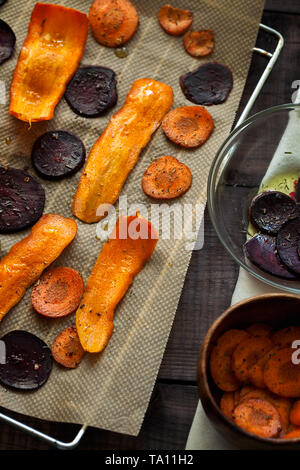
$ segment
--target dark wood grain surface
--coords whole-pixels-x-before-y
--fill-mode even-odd
[[[196,365],[201,342],[212,321],[228,307],[237,277],[238,267],[224,250],[215,233],[206,210],[205,217],[205,241],[203,249],[193,253],[177,312],[149,407],[139,436],[135,438],[95,429],[89,428],[77,449],[184,449],[188,434],[197,404]],[[285,39],[285,46],[276,65],[255,104],[251,114],[271,106],[291,101],[293,81],[300,79],[300,0],[267,0],[262,22],[280,31]],[[0,449],[14,450],[21,449],[49,449],[47,445],[20,432],[5,424],[0,424]],[[13,414],[29,424],[60,439],[71,440],[78,430],[78,426],[45,422]],[[266,58],[254,55],[239,110],[238,115],[247,102],[256,83],[266,64]],[[275,48],[273,39],[262,33],[258,36],[258,46],[269,49]]]

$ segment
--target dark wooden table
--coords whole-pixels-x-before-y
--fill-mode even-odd
[[[224,250],[213,229],[206,210],[205,219],[205,243],[203,249],[193,253],[175,320],[161,366],[156,384],[140,435],[136,438],[90,428],[87,431],[78,448],[83,450],[92,449],[113,450],[150,449],[184,449],[197,404],[196,365],[201,342],[209,326],[229,305],[237,277],[238,267]],[[267,0],[263,16],[262,22],[280,31],[285,39],[285,46],[277,63],[254,106],[252,113],[274,105],[291,102],[292,82],[300,79],[300,0]],[[14,450],[29,449],[49,449],[47,445],[4,424],[0,424],[0,449]],[[72,440],[79,426],[44,422],[34,419],[21,417],[27,424],[37,427],[42,431],[63,440]],[[239,111],[243,109],[266,63],[265,57],[254,55]],[[259,33],[258,45],[269,50],[274,45],[271,37]]]

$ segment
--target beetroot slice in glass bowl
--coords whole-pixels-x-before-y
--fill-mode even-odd
[[[33,225],[41,216],[43,212],[45,203],[45,191],[38,181],[25,171],[8,167],[0,166],[0,233],[12,233],[24,229]]]
[[[300,259],[298,250],[300,242],[300,218],[288,221],[279,231],[277,235],[277,249],[279,256],[281,260],[289,269],[298,274],[300,274]]]
[[[115,73],[114,71],[106,67],[96,66],[86,66],[78,69],[68,85],[64,96],[71,109],[77,114],[84,117],[91,118],[99,117],[117,103],[117,91]]]
[[[9,25],[7,23],[0,19],[0,65],[11,57],[13,53],[15,45],[16,39],[15,35],[13,31]]]
[[[284,193],[277,191],[265,191],[254,197],[249,208],[249,218],[254,225],[264,232],[275,235],[287,221],[300,216],[300,211],[299,207],[291,197]]]
[[[53,362],[51,352],[46,343],[36,336],[26,331],[20,330],[15,330],[4,335],[1,339],[5,347],[1,347],[0,379],[0,383],[5,386],[15,389],[22,390],[33,390],[38,388],[45,384],[48,379],[52,369]]]
[[[271,274],[287,279],[295,279],[296,275],[289,271],[281,261],[276,250],[276,237],[270,235],[264,234],[258,234],[254,236],[244,244],[243,248],[245,256],[255,265],[261,269]]]
[[[86,155],[85,147],[81,140],[75,135],[69,132],[60,130],[46,132],[36,140],[32,150],[32,164],[39,175],[47,179],[60,179],[74,174],[83,166]]]
[[[232,73],[227,66],[214,62],[201,65],[196,69],[183,75],[181,75],[179,80],[182,91],[188,100],[194,103],[202,105],[210,105],[223,103],[228,97],[233,85],[233,80]]]

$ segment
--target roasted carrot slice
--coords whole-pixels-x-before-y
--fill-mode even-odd
[[[292,403],[291,399],[287,398],[280,397],[272,393],[267,390],[263,390],[258,388],[257,389],[253,388],[253,389],[242,395],[241,392],[242,397],[240,401],[252,398],[259,398],[267,401],[271,403],[277,410],[280,416],[282,429],[284,433],[288,431],[289,425],[289,420]]]
[[[196,57],[203,57],[208,55],[212,53],[214,49],[214,36],[213,32],[209,29],[210,30],[196,31],[190,31],[186,33],[183,40],[185,49],[191,56]]]
[[[75,72],[83,54],[88,34],[88,20],[85,14],[73,9],[57,5],[37,3],[32,14],[26,39],[21,50],[13,77],[10,94],[10,102],[9,113],[19,119],[30,123],[36,121],[49,120],[53,117],[55,108],[65,91],[68,82]]]
[[[238,345],[233,353],[232,358],[232,369],[237,378],[240,382],[245,383],[249,382],[249,371],[252,366],[263,356],[272,349],[273,345],[270,339],[265,337],[251,337],[246,339]]]
[[[271,357],[266,364],[264,370],[264,381],[268,389],[279,396],[295,398],[300,397],[300,364],[294,364],[292,361],[292,355],[296,351],[288,347],[280,350]]]
[[[73,214],[84,222],[90,223],[98,221],[107,214],[100,211],[102,207],[115,203],[129,174],[135,165],[143,148],[147,145],[152,135],[159,126],[163,118],[170,108],[173,98],[172,88],[160,82],[150,79],[140,79],[134,82],[123,106],[111,119],[108,125],[92,148],[80,179],[73,203]]]
[[[106,347],[113,332],[113,321],[115,308],[124,295],[136,276],[141,270],[154,251],[158,239],[158,235],[151,223],[139,216],[121,216],[118,220],[116,226],[107,243],[105,243],[88,280],[81,304],[76,313],[76,325],[81,344],[86,351],[93,353],[102,351]]]
[[[256,323],[251,325],[245,330],[252,336],[258,337],[265,336],[270,336],[272,330],[271,326],[263,323]]]
[[[61,317],[69,315],[77,309],[84,291],[84,284],[81,275],[74,269],[67,267],[56,267],[45,272],[32,289],[31,298],[31,302],[34,309],[40,314],[49,317]]]
[[[36,282],[44,270],[59,256],[66,246],[70,244],[77,232],[77,225],[74,220],[55,214],[46,214],[33,226],[30,234],[24,239],[12,246],[8,254],[1,259],[0,264],[0,321],[10,309],[19,302],[26,292],[26,289]]]
[[[162,124],[162,128],[167,137],[173,142],[185,148],[193,148],[198,147],[206,142],[210,136],[214,128],[214,122],[212,117],[208,111],[202,106],[185,106],[176,108],[168,113],[164,118]]]
[[[56,337],[53,342],[51,349],[52,354],[55,361],[67,368],[76,368],[81,362],[85,352],[81,345],[75,326],[70,326],[61,331]]]
[[[274,347],[259,359],[249,370],[249,381],[255,386],[259,388],[265,388],[264,377],[264,369],[267,362],[278,350],[278,347]]]
[[[183,34],[188,30],[191,25],[193,21],[193,13],[190,11],[177,8],[173,8],[172,6],[167,4],[162,7],[161,8],[158,14],[158,19],[161,27],[169,34],[175,36],[179,36]]]
[[[108,47],[118,47],[129,41],[136,31],[138,26],[138,14],[134,5],[128,0],[95,0],[90,9],[89,14],[89,20],[95,39],[101,44]]]
[[[162,156],[150,165],[145,172],[142,179],[142,186],[144,193],[155,199],[172,199],[180,196],[186,192],[190,188],[192,181],[192,175],[189,167],[182,163],[177,158],[170,156]]]
[[[221,398],[220,404],[220,408],[223,413],[230,419],[232,419],[232,414],[236,406],[238,405],[239,401],[239,391],[234,391],[236,392],[224,392]]]
[[[294,439],[298,438],[299,440],[300,436],[300,428],[298,429],[296,429],[283,436],[282,439]]]
[[[244,340],[250,336],[243,330],[232,329],[224,333],[218,340],[211,353],[210,360],[210,369],[213,380],[220,389],[227,392],[238,390],[240,383],[232,371],[231,366],[232,354],[236,347]]]
[[[298,426],[300,426],[300,400],[297,400],[293,405],[290,414],[290,421],[293,425]]]
[[[246,400],[244,400],[237,406],[233,412],[233,420],[235,424],[247,431],[256,435],[267,438],[271,438],[278,437],[281,430],[281,426],[280,415],[274,406],[267,401],[259,398],[251,398]]]
[[[289,326],[291,327],[284,328],[274,333],[271,338],[274,344],[279,346],[281,348],[287,348],[291,347],[293,342],[296,340],[300,340],[300,326]]]

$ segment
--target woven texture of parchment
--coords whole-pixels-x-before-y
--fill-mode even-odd
[[[22,394],[0,388],[0,405],[9,409],[43,419],[64,422],[82,423],[122,433],[137,435],[145,414],[175,314],[191,254],[185,247],[186,240],[159,240],[154,254],[116,310],[115,331],[107,348],[101,355],[87,355],[76,370],[65,370],[55,364],[48,382],[38,392]],[[179,76],[205,62],[215,60],[227,65],[233,71],[234,87],[225,104],[208,107],[215,121],[215,130],[209,141],[201,148],[191,151],[182,150],[169,142],[160,128],[141,155],[139,161],[127,180],[122,193],[128,197],[128,203],[149,204],[149,200],[141,191],[141,178],[152,158],[162,155],[174,155],[191,168],[193,175],[193,186],[178,202],[205,205],[207,176],[216,151],[230,131],[246,79],[263,7],[264,0],[173,0],[172,5],[192,10],[194,14],[193,29],[212,29],[215,34],[216,45],[214,54],[208,59],[193,58],[184,51],[182,39],[167,35],[158,25],[157,14],[163,2],[155,0],[134,0],[140,19],[138,31],[128,45],[129,55],[122,59],[116,57],[113,50],[97,44],[90,32],[82,64],[94,64],[111,67],[117,74],[119,99],[113,113],[121,106],[134,80],[145,77],[157,79],[174,87],[174,107],[193,104],[186,100],[179,86]],[[47,130],[61,129],[70,130],[82,139],[88,152],[109,121],[110,114],[96,119],[81,118],[71,112],[63,98],[57,107],[54,119],[48,122],[35,123],[31,126],[8,115],[9,87],[20,49],[26,36],[28,24],[35,0],[9,0],[0,10],[0,17],[12,27],[17,37],[16,50],[14,57],[0,67],[0,81],[5,81],[6,103],[0,105],[1,120],[0,131],[0,163],[20,168],[28,167],[30,173],[34,174],[30,159],[32,145],[36,138]],[[30,305],[30,288],[25,297],[3,320],[0,327],[0,336],[14,329],[24,329],[36,334],[50,345],[58,332],[75,321],[74,315],[58,320],[44,318],[34,312]],[[87,225],[78,221],[78,234],[74,242],[54,264],[77,268],[86,281],[103,243],[96,238],[96,225]],[[54,212],[70,217],[72,200],[79,176],[77,173],[73,178],[57,182],[41,181],[46,191],[46,212]],[[26,231],[13,235],[1,236],[1,257],[16,242],[27,235]],[[57,0],[57,4],[73,7],[87,13],[91,2],[82,0]]]

